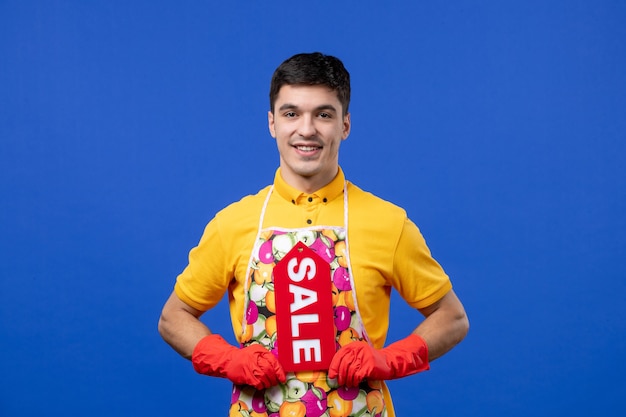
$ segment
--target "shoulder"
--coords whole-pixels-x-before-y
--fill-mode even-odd
[[[384,245],[388,249],[397,245],[404,230],[408,222],[406,211],[402,208],[369,192],[365,191],[353,184],[348,183],[348,214],[349,230],[354,237],[366,239],[372,246]],[[367,237],[377,236],[374,240]]]
[[[253,195],[249,195],[245,196],[239,200],[230,204],[218,212],[216,214],[212,221],[219,230],[223,232],[228,231],[243,231],[242,229],[256,228],[258,225],[259,218],[262,207],[271,186],[267,186]]]
[[[242,197],[239,201],[233,202],[221,210],[216,214],[216,218],[227,220],[235,218],[241,218],[241,216],[254,216],[258,218],[259,211],[262,207],[271,186],[266,186],[255,194]]]
[[[402,208],[393,203],[379,197],[370,192],[363,190],[355,184],[348,182],[349,209],[351,213],[370,218],[380,218],[380,220],[387,219],[402,223],[407,219],[406,211]]]

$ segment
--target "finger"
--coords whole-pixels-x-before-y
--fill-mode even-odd
[[[266,388],[276,385],[281,382],[286,382],[286,375],[282,367],[278,361],[271,353],[267,352],[267,353],[262,355],[259,359],[259,367],[263,374],[263,379],[267,386]]]
[[[350,353],[351,351],[351,360],[347,363],[345,363],[345,367],[343,370],[344,376],[346,374],[345,385],[349,387],[357,387],[365,377],[367,360],[370,352],[369,349],[369,345],[363,342],[351,343]]]
[[[340,349],[335,355],[335,356],[331,362],[331,368],[328,372],[328,375],[332,378],[337,378],[337,383],[340,385],[344,385],[347,377],[346,370],[351,362],[354,356],[350,349]]]
[[[254,385],[256,389],[260,390],[261,389],[265,389],[270,387],[276,384],[269,375],[265,374],[262,374],[257,377],[258,382]]]
[[[267,381],[263,381],[262,379],[257,379],[257,382],[253,385],[252,386],[258,390],[269,388],[272,385],[269,385]]]
[[[239,379],[236,383],[239,385],[248,385],[253,386],[259,390],[261,383],[259,379],[256,375],[256,369],[253,367],[244,367],[248,369],[245,369],[240,375]]]
[[[340,351],[336,352],[332,359],[328,369],[327,376],[332,379],[337,378],[338,374],[338,370],[344,353],[342,350],[338,350]]]
[[[343,362],[343,372],[346,373],[352,374],[355,369],[360,369],[363,357],[363,342],[354,342],[347,346],[349,354],[349,360]]]
[[[275,375],[277,376],[278,382],[283,383],[285,383],[287,379],[286,374],[281,365],[272,355],[274,366]]]
[[[346,383],[346,386],[351,387],[356,387],[360,384],[363,379],[363,371],[360,363],[355,363],[349,375],[349,379]]]
[[[271,386],[276,384],[273,368],[269,364],[267,361],[262,358],[258,358],[257,365],[255,371],[255,375],[259,382],[260,387],[256,388],[268,388]]]

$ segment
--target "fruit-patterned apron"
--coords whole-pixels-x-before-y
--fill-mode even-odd
[[[295,229],[262,226],[273,187],[269,190],[261,212],[258,230],[248,269],[245,290],[245,309],[242,327],[241,347],[260,343],[278,357],[282,364],[289,347],[284,340],[288,339],[295,345],[301,341],[294,336],[302,336],[306,329],[330,330],[332,354],[343,345],[358,340],[368,340],[357,306],[348,248],[348,211],[347,184],[344,183],[344,226],[319,226]],[[319,359],[320,347],[309,344],[299,350],[294,347],[291,363],[297,369],[287,372],[287,382],[261,391],[249,386],[234,385],[231,399],[230,416],[309,417],[387,416],[381,381],[363,381],[360,386],[351,388],[338,386],[337,381],[327,377],[328,353],[326,349],[326,361],[322,368],[302,369],[298,361]],[[317,294],[299,284],[305,284],[314,271],[322,272],[329,293]],[[289,285],[282,283],[282,287],[292,289],[291,315],[283,313],[287,308],[285,297],[276,301],[277,286],[291,277]],[[323,312],[315,308],[314,301],[322,304],[327,301],[330,313],[325,322]],[[294,327],[289,328],[291,338],[286,337],[289,323]],[[306,263],[314,258],[318,266]],[[309,314],[297,314],[300,307]],[[285,336],[280,340],[279,329]],[[321,327],[314,327],[316,320]]]

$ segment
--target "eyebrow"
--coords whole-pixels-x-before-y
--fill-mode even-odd
[[[334,105],[328,104],[324,104],[319,106],[314,109],[316,111],[320,111],[325,110],[330,111],[337,112],[337,110]],[[297,105],[289,103],[286,103],[281,106],[280,105],[279,111],[292,110],[296,110],[300,108]]]

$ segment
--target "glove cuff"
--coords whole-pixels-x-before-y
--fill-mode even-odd
[[[392,375],[390,379],[394,379],[412,375],[419,372],[425,371],[430,369],[428,357],[428,347],[425,340],[419,335],[412,333],[411,335],[390,345],[384,349]]]
[[[212,334],[206,336],[199,341],[194,348],[191,359],[195,371],[201,374],[221,377],[225,377],[224,368],[225,363],[228,359],[229,353],[237,349],[229,343],[218,334]]]

